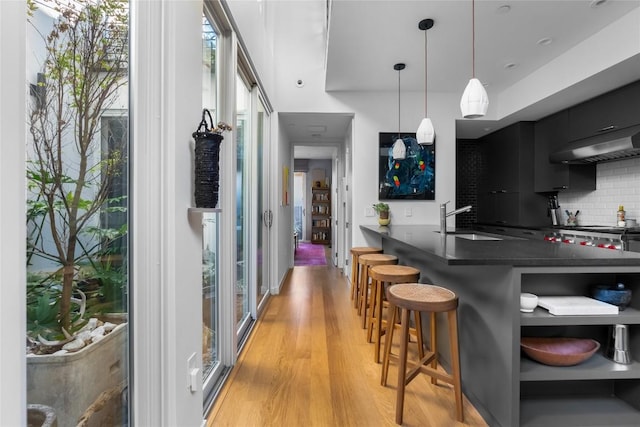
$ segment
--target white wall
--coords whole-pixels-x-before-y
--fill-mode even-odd
[[[271,206],[277,206],[274,210],[274,224],[272,232],[273,241],[275,241],[277,265],[275,275],[276,280],[272,283],[278,287],[272,290],[272,294],[278,294],[283,284],[289,269],[293,267],[293,231],[294,227],[293,216],[293,201],[292,197],[293,185],[293,148],[284,131],[276,115],[272,115],[272,144],[275,148],[275,154],[273,179],[277,182],[278,189],[272,193],[278,199]],[[289,167],[289,205],[283,205],[283,167]]]
[[[369,166],[378,162],[378,132],[397,131],[397,92],[380,92],[374,93],[350,92],[328,93],[324,92],[324,53],[325,45],[324,24],[325,4],[319,1],[289,2],[268,2],[268,12],[273,20],[273,25],[267,20],[266,32],[274,34],[274,51],[275,83],[269,94],[276,110],[282,112],[318,112],[354,114],[352,158],[352,203],[354,207],[351,228],[353,245],[362,245],[366,241],[359,228],[359,224],[373,224],[378,220],[374,217],[365,217],[363,206],[369,206],[377,201],[378,170]],[[430,114],[438,135],[436,154],[436,201],[417,202],[413,201],[391,202],[391,208],[394,223],[438,223],[438,203],[455,199],[455,120],[460,114],[458,110],[459,94],[446,94],[430,93]],[[415,131],[420,121],[423,109],[423,92],[403,93],[402,100],[403,122],[402,131]],[[255,15],[243,10],[235,19],[243,38],[250,48],[250,56],[263,54],[252,50],[250,40],[259,40],[264,30],[255,24]],[[279,157],[280,164],[287,162],[287,152],[283,151]],[[405,207],[411,207],[412,217],[404,216]],[[304,87],[298,88],[295,83],[299,78],[305,82]],[[230,6],[234,11],[238,2],[230,1]],[[269,65],[255,62],[269,71]]]
[[[640,221],[640,158],[630,159],[596,164],[596,190],[591,192],[559,192],[559,202],[561,207],[562,223],[566,222],[565,210],[572,212],[580,210],[578,218],[580,225],[599,225],[616,226],[616,214],[619,205],[623,205],[626,212],[626,218],[632,218]]]
[[[26,360],[25,356],[26,306],[26,273],[24,267],[26,263],[25,188],[25,172],[24,165],[26,93],[25,79],[26,71],[26,45],[24,36],[26,29],[26,3],[22,0],[0,1],[0,87],[0,189],[0,289],[0,336],[2,340],[0,347],[0,426],[26,425]]]
[[[132,277],[131,290],[133,305],[133,404],[135,425],[166,425],[199,426],[203,419],[203,391],[191,392],[188,387],[188,359],[194,352],[200,369],[202,343],[201,226],[195,219],[190,222],[186,209],[191,205],[192,191],[191,135],[201,118],[201,70],[202,66],[201,37],[202,2],[198,0],[158,0],[153,2],[137,0],[132,2],[132,59],[131,63],[133,179],[132,198]]]

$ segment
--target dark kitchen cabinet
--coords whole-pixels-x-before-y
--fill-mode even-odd
[[[557,113],[542,119],[535,123],[535,158],[534,187],[536,192],[554,192],[562,190],[573,191],[593,191],[596,187],[596,164],[572,165],[549,162],[549,154],[560,149],[569,142],[569,110],[563,110]]]
[[[599,96],[568,109],[569,119],[569,142],[640,124],[640,81],[635,82]]]
[[[478,186],[478,198],[477,219],[479,223],[506,225],[534,225],[546,223],[546,198],[534,192],[533,182],[534,172],[533,162],[534,146],[534,122],[519,122],[488,135],[479,140],[480,148],[481,163]]]

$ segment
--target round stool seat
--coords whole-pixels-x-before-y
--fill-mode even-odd
[[[377,247],[352,247],[351,250],[351,254],[354,255],[360,255],[376,253],[382,253],[384,249]]]
[[[389,287],[387,290],[387,299],[395,305],[402,308],[406,308],[413,311],[430,312],[446,312],[457,308],[458,304],[458,299],[455,293],[448,289],[443,288],[439,286],[414,283],[404,283]]]
[[[413,267],[401,265],[380,265],[371,269],[370,274],[371,278],[383,282],[404,283],[416,281],[412,277],[420,274],[420,270]]]
[[[378,253],[371,253],[360,255],[358,260],[359,264],[371,266],[378,265],[393,264],[397,264],[398,260],[397,256],[393,255]]]

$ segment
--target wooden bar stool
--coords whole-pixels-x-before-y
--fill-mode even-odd
[[[382,253],[384,249],[376,247],[351,247],[352,262],[351,283],[351,298],[354,302],[354,308],[357,308],[359,303],[359,283],[360,285],[359,272],[360,270],[358,260],[360,255],[378,253]]]
[[[394,324],[396,320],[396,308],[401,310],[401,333],[398,374],[398,379],[396,409],[396,424],[402,424],[405,386],[411,382],[420,372],[431,376],[433,385],[439,379],[452,385],[455,393],[456,409],[456,420],[463,422],[463,408],[459,354],[457,322],[457,315],[458,299],[454,292],[438,286],[415,283],[393,285],[387,288],[386,294],[389,305],[387,324]],[[409,311],[420,312],[429,312],[431,321],[430,328],[431,333],[429,350],[411,370],[407,371],[407,344],[409,337]],[[452,373],[448,374],[437,370],[436,313],[447,313],[449,337],[451,348],[451,363]],[[393,333],[393,328],[389,328],[389,332],[385,343],[381,383],[386,386]]]
[[[385,285],[416,282],[419,278],[421,272],[417,269],[409,266],[397,265],[377,265],[369,268],[369,275],[371,278],[371,289],[369,297],[369,306],[371,309],[366,320],[367,328],[367,341],[372,343],[373,330],[376,330],[374,361],[380,363],[380,356],[381,338],[388,326],[394,324],[385,322],[382,315],[383,309],[386,305],[383,297]],[[422,345],[421,334],[417,334],[419,341],[419,347],[420,353],[422,356]],[[419,322],[419,313],[416,319],[417,326],[420,327]]]
[[[383,265],[394,265],[398,263],[398,259],[395,255],[381,254],[366,254],[359,257],[360,281],[359,288],[358,315],[362,315],[362,327],[366,329],[367,313],[368,309],[374,307],[368,305],[369,296],[370,288],[369,290],[370,279],[369,275],[371,267]]]

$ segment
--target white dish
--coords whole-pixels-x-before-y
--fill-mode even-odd
[[[533,312],[538,304],[538,298],[535,294],[529,293],[521,293],[520,298],[520,311],[527,313]]]

